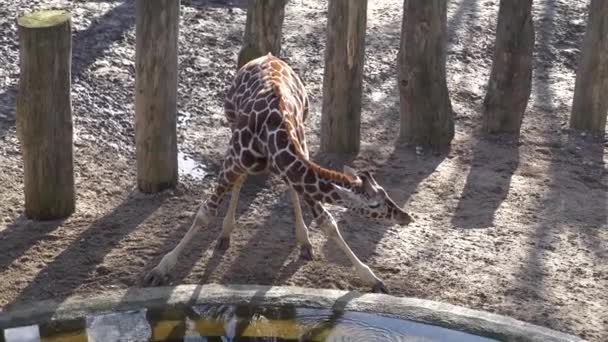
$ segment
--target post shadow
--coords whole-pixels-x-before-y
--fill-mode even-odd
[[[507,296],[525,303],[530,303],[529,311],[534,312],[536,317],[530,322],[549,326],[558,325],[557,317],[563,313],[559,307],[548,305],[543,298],[546,288],[547,267],[546,263],[552,252],[559,253],[556,246],[557,242],[568,230],[576,232],[599,261],[606,257],[606,250],[601,244],[599,230],[606,227],[606,184],[602,176],[605,172],[603,160],[603,148],[601,144],[583,141],[572,133],[565,133],[560,129],[561,119],[559,108],[554,103],[556,96],[548,81],[551,69],[559,60],[550,50],[555,41],[558,4],[555,0],[545,0],[541,21],[538,27],[536,52],[535,77],[533,84],[535,104],[539,109],[544,125],[535,132],[544,135],[545,141],[543,145],[547,148],[546,154],[550,156],[548,173],[551,178],[547,184],[548,191],[537,207],[541,220],[531,228],[528,238],[528,252],[520,268],[514,276],[516,282],[507,292]],[[565,187],[563,181],[572,181],[572,174],[563,166],[569,163],[579,166],[576,173],[585,176],[580,178],[584,184],[571,187]],[[591,194],[582,192],[592,190],[596,194],[593,201],[586,203],[595,209],[585,211],[592,212],[594,217],[589,217],[579,210],[581,197],[588,199]],[[563,145],[574,150],[575,145],[581,147],[580,155],[564,155]],[[578,188],[580,196],[570,191],[574,188]],[[590,166],[585,166],[585,161],[591,162]],[[590,222],[581,222],[581,218]]]
[[[8,309],[15,304],[24,302],[32,298],[43,299],[50,297],[60,300],[68,296],[88,279],[107,254],[111,252],[119,243],[123,239],[136,229],[145,220],[157,210],[163,203],[166,196],[162,194],[158,196],[141,198],[132,193],[126,200],[110,212],[94,222],[69,246],[42,270],[35,277],[26,288],[22,290],[16,298],[4,308]],[[47,291],[51,284],[54,294]]]
[[[0,271],[6,270],[11,263],[18,259],[30,248],[41,240],[51,239],[50,234],[63,224],[64,220],[44,221],[36,221],[30,220],[22,214],[17,220],[0,232],[0,251],[2,251],[0,261]]]
[[[230,9],[235,8],[247,9],[248,4],[248,0],[181,0],[181,5],[198,9],[215,8],[226,8]]]
[[[448,48],[455,42],[458,33],[462,27],[465,21],[465,13],[468,7],[473,7],[472,16],[477,18],[478,10],[478,0],[461,0],[456,11],[449,19],[447,24],[448,34]],[[470,34],[467,40],[469,43],[471,38]]]
[[[517,138],[501,137],[484,137],[478,134],[473,153],[473,158],[463,191],[452,218],[452,224],[458,228],[486,228],[494,226],[495,213],[506,198],[510,189],[511,179],[519,164],[519,152]]]

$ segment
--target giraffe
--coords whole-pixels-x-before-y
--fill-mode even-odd
[[[230,235],[236,224],[236,210],[241,188],[248,175],[270,172],[280,177],[288,186],[295,215],[295,233],[300,249],[300,257],[305,260],[313,260],[313,253],[307,227],[304,221],[300,199],[312,210],[313,218],[328,237],[335,241],[341,250],[346,254],[360,278],[376,292],[388,292],[383,282],[353,252],[341,236],[336,221],[322,204],[332,204],[342,206],[359,215],[378,221],[394,224],[407,225],[412,221],[411,217],[393,201],[368,171],[359,172],[345,165],[342,173],[324,168],[309,160],[309,151],[306,143],[304,122],[308,114],[309,104],[305,88],[297,74],[283,60],[269,54],[248,62],[238,70],[233,82],[227,91],[224,106],[225,114],[232,133],[215,189],[211,196],[201,204],[190,228],[175,247],[162,258],[158,265],[143,278],[146,285],[159,285],[166,281],[184,248],[199,229],[209,226],[217,216],[219,207],[226,193],[232,192],[216,247],[222,251],[229,247]]]

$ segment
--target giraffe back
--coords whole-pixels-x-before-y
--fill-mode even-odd
[[[227,92],[224,105],[226,118],[233,132],[232,147],[234,157],[242,163],[244,168],[253,173],[261,172],[270,165],[267,160],[272,154],[292,144],[298,145],[296,149],[308,159],[308,152],[305,139],[304,122],[308,114],[308,98],[303,84],[298,76],[292,68],[280,59],[269,54],[251,61],[239,69],[232,84]],[[284,131],[287,135],[279,134],[281,142],[277,143],[277,131]],[[269,144],[269,139],[274,139],[273,144]]]

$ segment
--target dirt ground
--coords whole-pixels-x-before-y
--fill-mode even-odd
[[[361,152],[350,164],[375,171],[379,182],[417,218],[409,227],[376,225],[332,207],[345,238],[357,255],[383,278],[392,294],[437,300],[503,314],[597,341],[608,341],[608,173],[606,167],[606,136],[598,142],[566,129],[573,92],[575,71],[585,27],[587,0],[535,0],[536,56],[533,91],[519,141],[481,138],[478,133],[482,104],[491,63],[498,0],[449,0],[448,82],[456,120],[456,135],[449,154],[437,155],[397,144],[399,122],[396,65],[403,0],[369,0]],[[0,3],[0,305],[4,310],[17,302],[141,285],[141,277],[184,235],[201,200],[210,193],[229,132],[222,113],[222,94],[232,77],[245,21],[243,2],[182,0],[179,68],[179,143],[183,177],[177,190],[145,196],[135,191],[133,104],[134,70],[134,1],[43,1],[19,0]],[[73,14],[73,109],[75,133],[76,213],[65,221],[41,223],[29,221],[23,216],[22,162],[14,125],[16,87],[19,73],[15,17],[31,9],[69,7]],[[228,251],[219,254],[214,248],[220,225],[202,231],[181,260],[171,283],[249,283],[368,290],[355,276],[344,255],[312,224],[311,237],[317,256],[313,262],[300,261],[294,233],[293,211],[283,185],[275,179],[256,177],[246,183],[239,206],[239,223]],[[283,57],[300,73],[310,93],[312,112],[307,125],[312,152],[318,151],[327,0],[291,1],[287,8],[284,30]],[[316,155],[316,159],[328,167],[340,164],[333,157]]]

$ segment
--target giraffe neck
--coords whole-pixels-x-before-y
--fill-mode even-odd
[[[334,185],[338,185],[345,188],[351,189],[360,185],[361,181],[359,179],[343,173],[327,169],[311,161],[303,155],[298,153],[295,157],[295,160],[281,171],[284,177],[296,192],[304,196],[320,202],[331,204],[345,204],[335,189]]]

